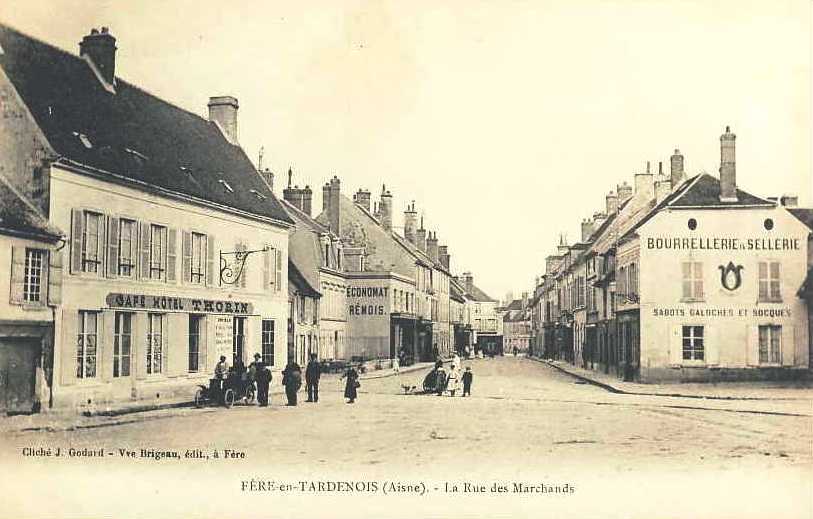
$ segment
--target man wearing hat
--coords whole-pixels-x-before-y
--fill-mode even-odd
[[[248,367],[253,380],[255,380],[257,385],[257,399],[260,406],[264,407],[268,405],[268,396],[269,386],[271,379],[271,373],[266,364],[261,360],[262,358],[260,353],[255,353],[254,358],[254,362]]]

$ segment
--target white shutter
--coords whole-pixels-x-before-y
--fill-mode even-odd
[[[150,257],[151,235],[151,225],[147,222],[140,222],[140,229],[139,253],[140,261],[140,274],[142,279],[149,279],[150,275]]]
[[[56,306],[62,304],[62,288],[63,270],[62,251],[52,250],[48,254],[48,289],[47,300],[49,305]]]
[[[170,313],[165,315],[164,331],[163,335],[164,343],[164,355],[167,360],[166,364],[168,376],[178,376],[183,375],[187,372],[188,364],[188,349],[189,339],[188,314],[182,313]],[[205,333],[205,329],[201,329],[201,334]]]
[[[107,267],[106,271],[108,277],[116,277],[118,273],[119,255],[119,249],[118,245],[119,239],[119,219],[112,216],[108,218],[107,247]]]
[[[271,259],[270,257],[272,250],[268,244],[266,244],[265,249],[266,249],[263,253],[263,269],[262,273],[263,285],[262,290],[265,291],[269,290],[270,280],[270,269]]]
[[[747,328],[746,352],[747,366],[759,366],[759,327],[755,325],[749,325]]]
[[[10,302],[13,304],[22,304],[24,300],[25,270],[26,254],[26,248],[23,246],[14,246],[12,249],[11,272],[11,279]]]
[[[177,278],[177,229],[173,228],[167,228],[166,274],[166,280],[170,283],[175,283]]]
[[[783,366],[794,366],[796,358],[795,354],[796,344],[795,346],[794,328],[795,328],[793,324],[789,324],[781,326],[781,341],[780,345],[781,351],[781,362]]]
[[[97,377],[104,381],[111,381],[113,373],[113,353],[115,337],[115,312],[98,312],[97,333]]]
[[[276,248],[275,252],[276,256],[275,273],[275,283],[276,291],[282,291],[282,251]]]
[[[76,274],[82,271],[82,250],[81,252],[83,236],[83,211],[78,209],[72,209],[71,239],[71,273]]]
[[[682,363],[682,325],[672,325],[670,330],[669,341],[669,361],[671,366],[676,367],[680,366]]]
[[[59,377],[63,386],[71,385],[76,383],[77,356],[78,342],[78,312],[65,310],[62,316],[62,322],[61,345],[59,349],[61,377]]]
[[[211,286],[215,284],[215,259],[214,261],[215,251],[214,236],[210,234],[207,235],[206,268],[205,276],[207,285]],[[219,279],[219,272],[218,274],[218,281]]]
[[[192,259],[192,234],[188,231],[182,231],[182,264],[181,281],[187,283],[191,281]]]
[[[707,366],[719,366],[720,347],[722,346],[722,334],[719,326],[704,326],[704,342],[705,358]]]

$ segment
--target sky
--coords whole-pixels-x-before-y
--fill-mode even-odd
[[[254,161],[263,147],[263,164],[275,171],[278,196],[292,166],[296,184],[314,189],[314,208],[321,208],[321,186],[335,173],[346,196],[366,187],[376,201],[384,183],[394,196],[394,226],[403,226],[403,211],[413,199],[426,224],[450,250],[453,272],[472,271],[476,284],[496,298],[533,290],[534,277],[544,272],[544,257],[554,251],[560,233],[572,243],[580,238],[580,221],[603,208],[606,192],[661,161],[666,172],[674,148],[682,150],[689,175],[704,171],[716,175],[719,167],[719,136],[728,124],[737,135],[737,185],[761,197],[797,193],[803,205],[811,205],[811,6],[807,0],[750,2],[722,0],[644,1],[640,0],[478,1],[449,0],[388,2],[379,0],[287,2],[10,0],[0,4],[0,21],[77,54],[79,41],[93,27],[107,26],[117,39],[117,75],[177,105],[206,117],[209,96],[232,95],[239,99],[239,142]]]

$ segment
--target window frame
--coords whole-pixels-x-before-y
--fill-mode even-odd
[[[169,227],[163,224],[154,222],[145,222],[145,224],[150,226],[149,259],[148,263],[149,275],[147,276],[150,281],[158,281],[167,282],[167,270]],[[155,233],[156,229],[162,231],[162,242],[159,250],[160,256],[160,265],[155,266],[154,255],[156,251],[155,242]],[[154,272],[158,272],[158,277],[154,276]]]
[[[92,310],[78,310],[77,315],[78,321],[76,350],[74,370],[74,377],[79,380],[97,379],[99,375],[98,363],[99,353],[99,323],[101,312]],[[87,355],[87,339],[90,335],[94,338],[94,348],[93,355]],[[88,333],[88,316],[94,316],[93,333]],[[87,368],[88,364],[87,359],[93,357],[93,369],[92,374],[88,375]]]
[[[113,317],[114,319],[114,332],[113,355],[112,378],[130,378],[133,374],[132,370],[133,336],[133,327],[134,321],[132,312],[115,312]],[[128,353],[125,355],[122,351],[122,340],[125,336],[128,340]],[[125,334],[122,329],[123,323],[125,316],[129,324],[129,333]],[[126,359],[127,373],[122,375],[125,358]]]
[[[266,365],[271,367],[274,366],[275,356],[275,329],[276,327],[274,319],[261,319],[261,350],[262,360]],[[266,330],[266,323],[270,323],[270,329]]]
[[[208,243],[209,238],[208,234],[194,230],[189,230],[190,242],[190,271],[184,273],[185,281],[191,284],[198,285],[205,285],[207,273],[206,270],[207,265]],[[196,272],[196,247],[195,249],[196,238],[200,246],[200,256],[198,260],[200,270]]]
[[[707,340],[708,336],[705,324],[698,324],[681,324],[681,363],[684,365],[706,365],[708,356]],[[690,352],[691,358],[686,358],[686,348],[685,341],[688,340],[693,343],[690,348]],[[697,352],[699,349],[702,353],[702,358],[696,358],[692,352]],[[698,329],[702,331],[701,335],[695,335],[693,332]],[[701,342],[700,348],[698,348],[694,342],[699,339]],[[690,333],[687,337],[686,330],[688,328]]]
[[[781,274],[782,270],[780,261],[772,259],[758,260],[758,276],[758,302],[763,302],[782,303],[782,297]],[[776,276],[773,275],[773,266],[776,266]],[[763,265],[765,268],[765,276],[763,276]],[[765,288],[765,293],[763,296],[763,285]],[[776,289],[776,293],[774,293],[774,285]]]
[[[194,314],[190,313],[188,316],[188,335],[187,339],[188,344],[187,359],[187,372],[191,374],[196,374],[201,372],[201,361],[202,347],[201,349],[202,340],[205,336],[206,314]],[[195,333],[193,333],[193,322],[196,323]],[[193,355],[195,360],[193,370]],[[193,354],[193,343],[195,347]],[[193,337],[197,338],[193,341]]]
[[[164,351],[164,347],[166,343],[165,336],[167,314],[163,313],[147,312],[146,347],[145,353],[146,371],[146,376],[161,376],[164,372],[164,362],[165,356]],[[161,324],[161,328],[159,332],[155,333],[153,319],[158,319]],[[156,336],[160,338],[159,346],[156,353],[156,349],[153,341]]]
[[[136,279],[139,267],[138,262],[140,250],[139,249],[139,221],[135,218],[125,215],[114,215],[118,220],[118,238],[117,249],[118,255],[116,269],[116,276],[132,279]],[[129,263],[124,263],[123,232],[125,224],[133,225],[130,234],[130,241],[129,245],[130,251]],[[125,268],[129,269],[129,273],[123,273]]]
[[[104,258],[106,254],[106,216],[104,212],[95,209],[81,208],[82,230],[80,257],[80,269],[81,273],[97,276],[104,276]],[[95,258],[88,260],[88,246],[89,228],[88,224],[90,215],[92,215],[97,219],[98,223],[95,236],[96,240],[96,245]],[[94,266],[94,271],[88,268],[89,263]]]
[[[681,302],[705,302],[705,297],[704,262],[692,259],[681,261]],[[686,275],[686,265],[690,265],[688,278]],[[689,288],[689,294],[686,293],[687,283]]]
[[[34,247],[25,247],[23,287],[22,300],[22,304],[28,306],[44,306],[47,298],[48,279],[49,257],[48,250]],[[36,283],[32,282],[32,267],[30,258],[36,252],[39,256],[39,271],[35,277]],[[36,299],[31,299],[31,289],[36,287]]]
[[[782,325],[772,324],[763,324],[757,326],[757,331],[758,365],[762,367],[782,366],[782,337],[783,329]],[[768,359],[763,361],[763,334],[763,330],[767,332],[766,357]],[[776,342],[775,349],[772,347],[775,338]],[[775,360],[771,359],[773,353]]]

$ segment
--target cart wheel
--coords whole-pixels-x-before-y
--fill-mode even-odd
[[[194,397],[194,401],[195,407],[200,408],[204,407],[205,401],[204,392],[202,388],[198,388],[196,392]]]
[[[255,402],[256,394],[256,390],[253,384],[247,388],[245,400],[246,404],[252,404]]]
[[[233,389],[227,389],[224,394],[224,405],[228,408],[232,407],[235,401],[235,393]]]

